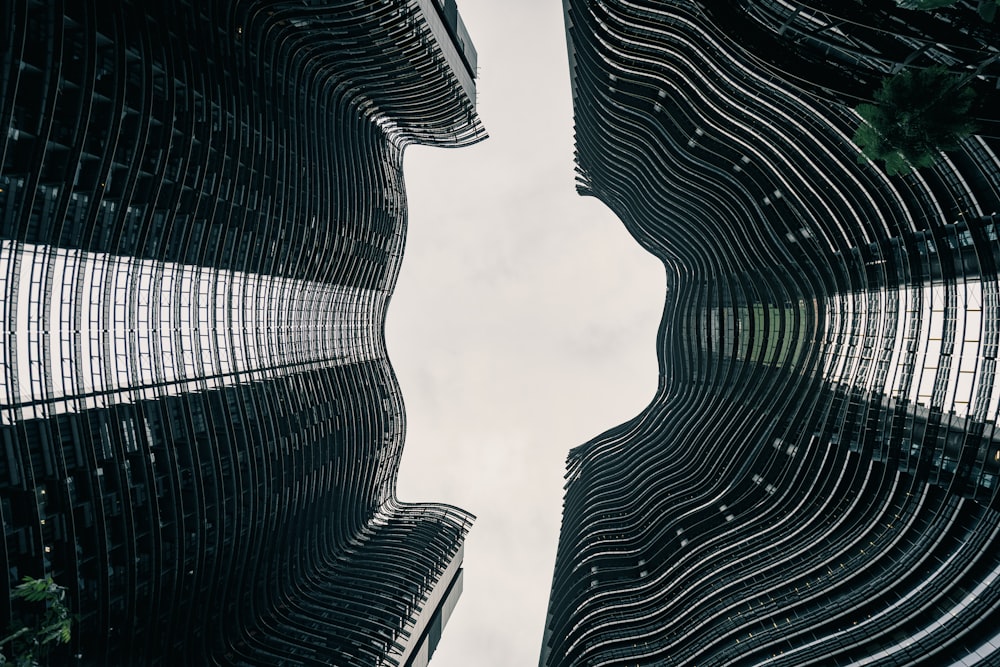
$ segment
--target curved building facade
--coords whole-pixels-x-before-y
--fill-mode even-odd
[[[4,383],[0,388],[0,507],[5,588],[27,576],[51,576],[68,590],[69,607],[78,616],[71,643],[52,656],[52,664],[424,665],[462,587],[462,543],[473,517],[445,505],[400,503],[394,493],[406,419],[398,386],[386,355],[383,326],[407,231],[401,155],[410,143],[463,146],[485,137],[475,111],[475,51],[451,0],[160,2],[50,2],[14,0],[0,16],[0,158],[0,284]],[[10,601],[0,604],[0,626],[22,618],[30,609]]]
[[[570,451],[562,526],[540,664],[547,667],[597,665],[1000,665],[1000,531],[997,348],[1000,341],[1000,290],[997,283],[1000,141],[986,135],[970,137],[931,168],[889,178],[876,164],[861,164],[851,138],[859,117],[839,100],[863,99],[879,86],[869,73],[886,73],[936,55],[932,48],[890,64],[884,56],[908,40],[907,11],[871,3],[865,18],[827,26],[831,2],[693,2],[664,0],[566,0],[566,11],[576,124],[579,191],[607,203],[639,243],[664,262],[669,287],[658,342],[660,385],[651,403],[639,416]],[[972,53],[969,84],[987,101],[996,89],[995,48],[949,23],[949,35]],[[758,23],[754,40],[731,30],[749,21]],[[843,90],[829,89],[825,70],[838,70]],[[809,42],[801,21],[828,43]],[[758,50],[765,37],[785,50]]]

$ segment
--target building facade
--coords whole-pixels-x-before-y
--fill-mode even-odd
[[[485,137],[475,111],[476,53],[452,0],[242,0],[211,2],[50,2],[14,0],[0,12],[0,158],[0,353],[5,371],[0,391],[0,505],[5,537],[0,552],[8,588],[25,576],[53,576],[77,617],[71,643],[52,655],[50,664],[125,665],[424,665],[462,588],[462,543],[473,517],[452,506],[398,502],[394,489],[406,424],[401,396],[386,354],[383,326],[407,231],[401,155],[410,143],[461,147]],[[2,595],[0,627],[22,620],[31,608]]]
[[[632,0],[565,0],[575,113],[579,191],[609,205],[640,244],[663,261],[669,289],[657,344],[661,384],[646,411],[569,452],[564,512],[540,665],[1000,665],[1000,530],[997,350],[1000,339],[1000,290],[997,283],[1000,147],[989,105],[975,107],[983,130],[927,168],[891,178],[874,163],[861,164],[851,137],[860,120],[848,105],[870,98],[884,74],[936,62],[966,74],[980,101],[996,99],[996,39],[986,39],[973,7],[963,6],[937,17],[896,8],[892,3]]]

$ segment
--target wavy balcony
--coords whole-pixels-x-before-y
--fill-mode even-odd
[[[14,0],[0,16],[0,233],[0,346],[5,378],[0,394],[0,510],[5,531],[0,556],[7,588],[26,576],[51,576],[68,590],[68,603],[78,618],[71,643],[52,657],[53,664],[384,665],[420,664],[432,651],[461,587],[462,542],[473,517],[455,507],[398,503],[394,489],[406,424],[401,396],[385,350],[384,315],[394,286],[407,228],[401,157],[410,143],[465,146],[486,136],[475,113],[473,74],[449,29],[447,11],[415,0],[62,3]],[[0,625],[23,618],[28,608],[2,595]]]
[[[867,7],[862,18],[852,3],[743,1],[708,5],[666,0],[568,1],[566,5],[575,105],[579,191],[607,203],[641,245],[665,262],[668,299],[658,338],[661,382],[656,398],[642,414],[570,451],[561,534],[540,665],[828,665],[994,664],[1000,659],[998,561],[1000,447],[996,361],[1000,318],[997,277],[1000,145],[994,137],[974,136],[929,168],[894,178],[859,162],[850,138],[859,119],[845,103],[897,66],[934,63],[956,39],[975,57],[973,84],[987,96],[996,83],[992,43],[947,21],[908,26],[894,7]],[[920,47],[936,35],[935,49]]]

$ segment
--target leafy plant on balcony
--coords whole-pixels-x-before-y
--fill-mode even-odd
[[[874,93],[874,104],[860,104],[855,109],[864,121],[855,132],[853,140],[863,150],[857,159],[862,164],[869,160],[883,161],[888,174],[906,174],[913,168],[932,166],[940,152],[957,148],[963,138],[970,136],[976,129],[968,113],[975,98],[975,91],[965,86],[967,79],[950,73],[941,66],[924,69],[908,69],[884,80],[880,89]]]
[[[44,611],[34,615],[30,625],[23,625],[0,641],[0,647],[6,647],[9,643],[13,651],[13,664],[19,667],[36,667],[39,658],[45,655],[53,644],[64,644],[70,641],[71,635],[72,617],[64,603],[66,588],[55,584],[50,575],[41,580],[26,576],[13,590],[11,598],[24,600],[31,603],[40,603],[44,605]],[[5,648],[0,655],[0,665],[8,664]]]

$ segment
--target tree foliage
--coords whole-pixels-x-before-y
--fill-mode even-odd
[[[980,0],[978,7],[978,13],[983,20],[987,22],[992,22],[1000,9],[1000,0]]]
[[[11,645],[14,653],[14,664],[18,667],[34,667],[38,665],[38,658],[46,653],[52,643],[69,643],[71,636],[72,617],[64,602],[66,588],[55,584],[50,575],[41,580],[26,576],[13,590],[11,598],[24,600],[28,602],[44,604],[44,611],[40,614],[35,614],[32,625],[23,625],[0,641],[0,646]],[[0,665],[7,664],[7,656],[0,652]]]
[[[964,86],[965,79],[951,74],[941,66],[924,69],[908,69],[884,80],[881,87],[874,95],[875,104],[859,104],[856,111],[864,120],[852,139],[863,150],[858,159],[861,164],[871,160],[883,161],[889,175],[907,173],[913,168],[926,167],[933,164],[939,152],[956,148],[963,139],[975,132],[975,126],[968,114],[976,94],[972,89]]]

